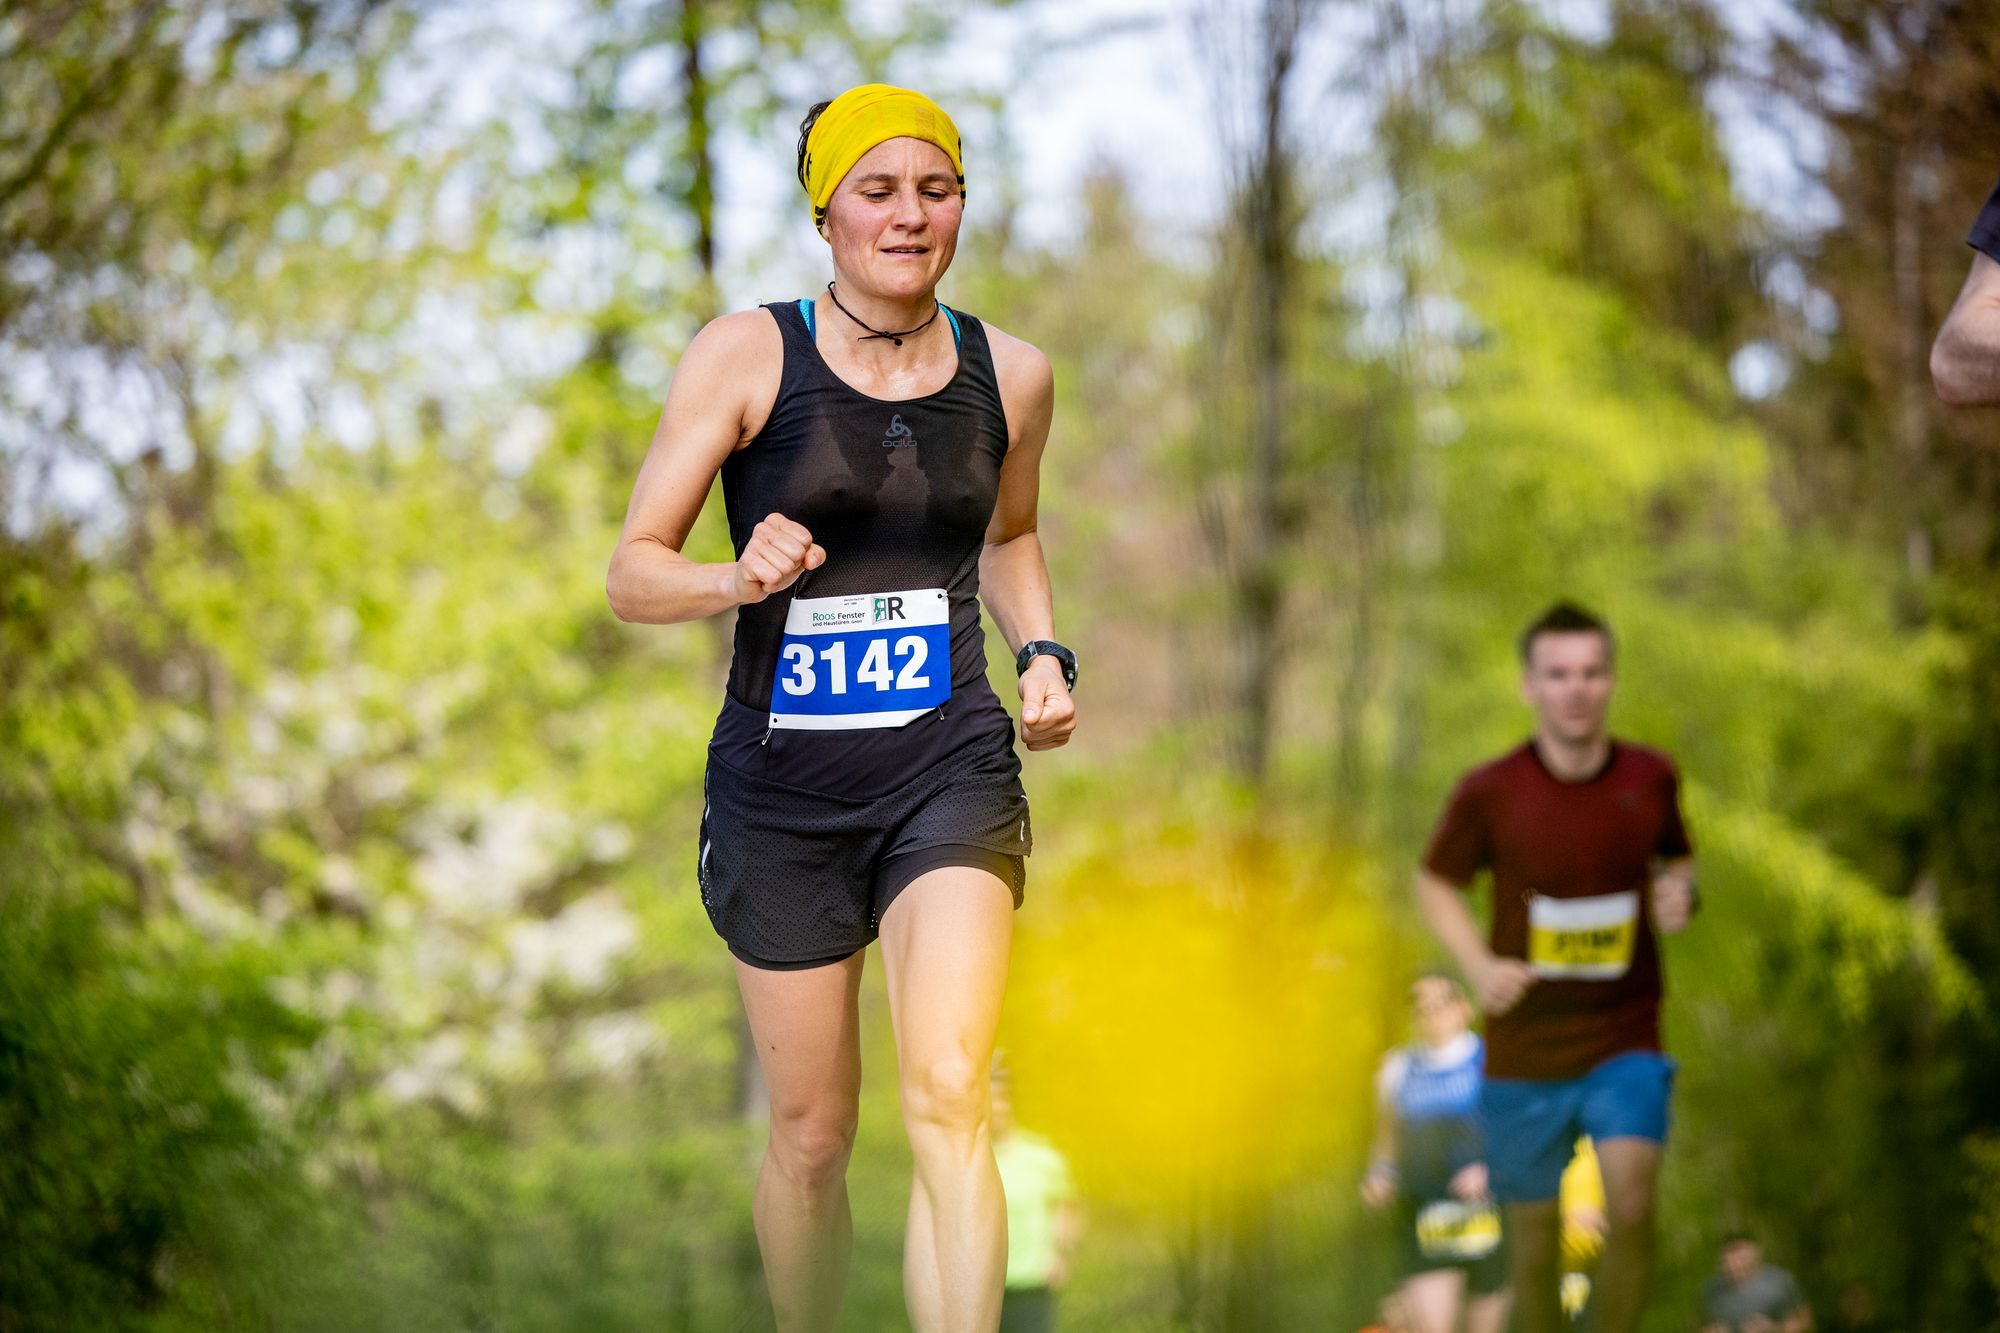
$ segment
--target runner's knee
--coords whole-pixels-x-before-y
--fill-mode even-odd
[[[906,1065],[902,1075],[902,1102],[905,1119],[911,1129],[932,1129],[968,1135],[984,1123],[990,1110],[986,1068],[962,1053],[955,1052]]]
[[[1633,1186],[1615,1196],[1607,1198],[1605,1215],[1608,1225],[1615,1231],[1638,1231],[1650,1228],[1653,1218],[1653,1200],[1651,1187]]]
[[[858,1121],[857,1109],[850,1104],[818,1105],[807,1103],[791,1107],[772,1106],[770,1142],[774,1161],[789,1179],[808,1189],[821,1189],[843,1179]]]

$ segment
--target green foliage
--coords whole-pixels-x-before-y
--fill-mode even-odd
[[[0,491],[13,519],[0,554],[0,1329],[730,1329],[763,1317],[747,1198],[759,1142],[731,973],[694,893],[691,841],[728,626],[621,627],[604,608],[600,577],[674,357],[715,299],[701,253],[710,129],[655,74],[699,27],[711,108],[789,149],[790,90],[939,40],[946,12],[914,7],[900,31],[816,4],[580,8],[557,92],[465,128],[419,57],[424,17],[389,5],[14,7],[0,27],[0,345],[53,377],[0,374]],[[1290,1327],[1366,1317],[1391,1275],[1353,1195],[1372,1061],[1401,1021],[1401,979],[1428,954],[1402,884],[1451,777],[1524,733],[1511,699],[1517,626],[1559,594],[1603,608],[1621,633],[1619,731],[1671,750],[1683,770],[1709,907],[1669,952],[1669,1036],[1683,1073],[1664,1201],[1661,1328],[1679,1326],[1723,1226],[1753,1225],[1823,1305],[1853,1276],[1961,1328],[1994,1283],[2000,1176],[1976,1055],[1992,1037],[1992,924],[1976,893],[1996,858],[1989,820],[1963,807],[1993,788],[1993,605],[1965,557],[1930,581],[1905,565],[1897,504],[1834,513],[1792,438],[1812,407],[1752,413],[1724,370],[1738,340],[1775,319],[1751,281],[1762,228],[1735,197],[1701,90],[1729,43],[1700,5],[1621,3],[1602,43],[1563,34],[1526,6],[1496,2],[1370,83],[1383,118],[1345,165],[1382,172],[1400,201],[1379,244],[1290,255],[1279,628],[1269,779],[1256,791],[1232,776],[1227,559],[1254,474],[1243,447],[1254,354],[1211,355],[1244,308],[1233,279],[1152,236],[1145,207],[1108,171],[1085,188],[1074,245],[1035,253],[974,224],[948,296],[1050,352],[1060,395],[1042,509],[1064,634],[1084,651],[1083,728],[1071,752],[1028,762],[1039,832],[1006,1029],[1021,1113],[1073,1154],[1094,1218],[1068,1302],[1077,1327]],[[881,987],[870,972],[851,1329],[895,1326],[906,1164]],[[158,438],[118,445],[90,413],[107,351],[148,385]],[[54,455],[95,458],[111,485],[85,524],[48,507],[35,479]],[[1891,437],[1890,409],[1855,392],[1838,355],[1809,383],[1867,439]],[[727,558],[713,504],[688,553]]]
[[[91,569],[52,543],[10,550],[0,568],[0,655],[10,687],[0,698],[0,860],[7,868],[0,890],[0,1129],[10,1145],[0,1179],[0,1328],[137,1328],[194,1274],[213,1282],[233,1257],[209,1227],[219,1214],[273,1217],[279,1193],[299,1179],[289,1133],[259,1094],[317,1034],[317,1024],[273,1001],[267,986],[278,960],[263,941],[216,949],[171,928],[153,935],[130,928],[157,891],[124,836],[140,706],[119,658],[121,628],[76,612],[119,577]]]

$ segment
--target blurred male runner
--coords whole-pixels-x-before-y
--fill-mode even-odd
[[[1662,986],[1656,934],[1683,930],[1696,904],[1690,842],[1679,811],[1677,774],[1665,754],[1610,737],[1605,722],[1614,682],[1612,634],[1598,617],[1564,602],[1541,615],[1521,636],[1522,695],[1537,717],[1533,738],[1461,779],[1426,851],[1416,885],[1419,903],[1434,931],[1460,964],[1488,1018],[1486,1076],[1482,1091],[1490,1188],[1504,1206],[1518,1326],[1529,1333],[1561,1330],[1559,1182],[1579,1134],[1594,1140],[1605,1184],[1607,1233],[1591,1302],[1597,1333],[1628,1333],[1639,1325],[1652,1267],[1654,1188],[1666,1134],[1674,1064],[1661,1052],[1659,1014]],[[1494,908],[1490,939],[1482,937],[1465,898],[1482,870],[1491,874]]]

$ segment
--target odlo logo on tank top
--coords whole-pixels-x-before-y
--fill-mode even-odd
[[[915,446],[917,441],[912,430],[904,423],[900,414],[893,414],[885,431],[881,446],[886,449]]]

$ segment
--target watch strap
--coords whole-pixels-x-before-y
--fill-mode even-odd
[[[1073,651],[1061,644],[1050,640],[1032,640],[1022,646],[1016,658],[1017,675],[1023,674],[1035,657],[1046,655],[1055,658],[1061,667],[1067,687],[1073,691],[1076,683],[1076,657]]]

